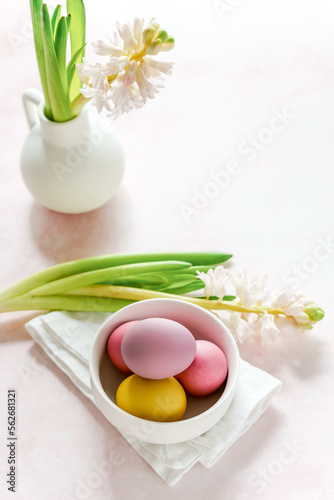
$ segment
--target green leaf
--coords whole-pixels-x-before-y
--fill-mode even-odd
[[[77,51],[84,46],[85,42],[85,32],[86,28],[85,11],[84,5],[82,0],[67,0],[67,12],[71,15],[72,19],[70,31],[71,49],[71,58],[73,58]],[[79,77],[75,72],[71,79],[70,94],[70,100],[72,101],[80,92],[81,82]],[[81,54],[80,63],[84,55],[84,50]]]
[[[67,37],[68,33],[67,28],[67,23],[65,17],[61,17],[58,23],[56,31],[54,46],[59,68],[59,73],[63,88],[67,94],[68,88],[67,82],[66,61],[66,55]]]
[[[204,270],[205,264],[210,263],[209,268],[223,261],[226,254],[212,253],[193,253],[172,252],[168,253],[149,253],[127,254],[116,254],[96,256],[65,262],[45,269],[25,278],[14,284],[0,291],[0,301],[4,301],[25,293],[39,286],[70,276],[95,270],[138,263],[149,263],[174,260],[185,261],[197,266],[197,269],[201,269],[202,265]],[[170,275],[170,271],[165,270],[162,266],[159,270],[159,275],[164,276],[164,274]],[[187,273],[195,268],[190,267],[182,270],[182,274]],[[196,280],[198,283],[198,289],[203,288],[203,284],[200,280]],[[158,269],[154,272],[157,273]]]
[[[195,275],[196,278],[197,276],[197,271],[202,272],[208,273],[206,272],[208,272],[210,268],[215,267],[212,265],[210,266],[194,266],[187,270],[186,273],[189,274]]]
[[[193,276],[193,279],[197,279],[197,270],[200,271],[207,273],[209,269],[213,267],[214,266],[192,266],[185,270],[182,270],[182,274],[185,275]],[[169,277],[169,272],[167,271],[159,271],[159,276]],[[172,275],[175,277],[176,273]],[[188,261],[190,262],[190,258]]]
[[[36,55],[40,76],[44,96],[45,104],[44,112],[46,117],[50,120],[54,119],[53,118],[51,103],[49,94],[47,73],[45,60],[44,43],[42,31],[41,18],[41,12],[43,0],[30,0],[30,6],[32,21],[34,41]]]
[[[114,312],[126,306],[135,302],[134,300],[118,299],[106,298],[102,297],[78,296],[73,295],[69,296],[58,295],[42,297],[38,296],[32,297],[28,297],[23,295],[0,304],[0,313],[4,312],[30,310],[44,310],[87,311],[97,311]]]
[[[177,254],[170,253],[164,255],[170,255],[169,259],[170,258],[175,258],[175,255],[178,255],[180,260],[184,260],[191,263],[194,266],[209,266],[209,268],[224,262],[231,258],[232,254],[221,253],[217,252],[181,252]]]
[[[49,12],[46,4],[43,4],[42,9],[42,28],[44,44],[46,70],[48,77],[48,87],[54,121],[59,122],[64,122],[73,118],[70,105],[68,94],[63,87],[59,64],[57,58],[52,33]]]
[[[138,274],[136,277],[137,279],[142,281],[145,287],[146,286],[157,286],[165,284],[166,285],[168,284],[168,280],[165,278],[157,275],[151,274]]]
[[[76,67],[75,65],[77,64],[79,57],[83,55],[86,44],[86,43],[81,47],[79,48],[69,62],[67,66],[67,76],[68,88],[70,88],[72,81],[73,78],[75,73]]]
[[[168,281],[166,285],[163,286],[168,286],[168,288],[177,288],[181,286],[189,285],[192,283],[196,283],[197,285],[198,281],[195,278],[195,277],[190,274],[181,274],[177,273],[173,276],[168,276],[167,279]]]
[[[233,301],[235,298],[236,300],[236,296],[229,295],[225,295],[222,300],[225,301]]]
[[[222,299],[224,301],[232,301],[237,298],[236,297],[236,296],[229,295],[225,295]],[[220,299],[219,298],[218,296],[211,296],[206,300],[212,300],[216,301]],[[207,298],[203,296],[199,298],[205,299]]]
[[[57,26],[60,17],[61,9],[61,5],[57,5],[53,13],[51,20],[51,24],[52,32],[54,36],[55,37]]]
[[[70,32],[71,20],[71,14],[68,14],[66,18],[67,32],[68,33]]]
[[[168,280],[155,275],[141,274],[136,275],[129,275],[121,278],[117,277],[108,281],[104,280],[98,283],[100,284],[107,285],[112,286],[110,285],[117,286],[129,286],[138,287],[139,284],[140,287],[151,286],[157,286],[168,285]]]
[[[173,261],[163,262],[159,261],[158,262],[131,264],[122,266],[111,267],[107,269],[97,270],[78,274],[54,281],[33,289],[33,290],[27,293],[30,295],[49,295],[62,293],[66,293],[73,290],[79,289],[86,286],[103,282],[107,282],[127,276],[137,274],[141,274],[147,272],[154,272],[156,269],[161,267],[170,269],[172,271],[189,267],[189,263],[178,261]]]
[[[171,293],[173,293],[172,290],[177,289],[182,287],[183,288],[189,285],[194,283],[193,280],[185,279],[180,279],[180,280],[173,283],[171,283],[166,287],[163,289],[166,291],[171,291]]]

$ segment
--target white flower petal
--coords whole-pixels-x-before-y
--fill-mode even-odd
[[[89,85],[84,85],[84,86],[80,91],[83,96],[87,98],[91,98],[95,96],[96,92],[96,89],[91,88]]]
[[[175,44],[171,43],[163,43],[161,47],[161,51],[166,52],[172,50],[174,48]]]
[[[119,34],[123,40],[124,42],[124,49],[127,50],[136,50],[137,46],[137,42],[133,35],[132,30],[130,24],[127,23],[122,25],[119,23],[117,23],[117,27]]]
[[[231,273],[231,278],[235,288],[235,294],[240,300],[242,304],[246,307],[250,307],[254,305],[263,305],[264,302],[268,302],[269,298],[269,292],[266,286],[267,280],[267,276],[257,276],[249,277],[246,270],[241,270],[237,274]]]
[[[90,78],[82,73],[83,70],[85,65],[83,64],[85,63],[79,63],[81,64],[76,64],[76,68],[78,73],[78,75],[82,83],[86,85],[89,83]]]
[[[303,328],[306,328],[311,326],[310,319],[308,315],[304,312],[302,312],[296,316],[294,316],[294,320]]]
[[[101,113],[104,107],[108,111],[113,111],[109,101],[111,97],[108,84],[103,90],[98,88],[93,88],[89,86],[85,86],[81,91],[82,95],[87,98],[91,98],[91,104],[96,107],[97,111]]]
[[[285,305],[289,304],[295,300],[295,290],[291,288],[287,287],[285,287],[277,293],[274,297],[272,301],[272,307],[275,308],[280,308]]]
[[[119,46],[116,45],[110,37],[106,37],[106,39],[102,40],[96,40],[98,41],[92,43],[93,48],[95,53],[99,55],[108,55],[117,57],[121,57],[124,55],[124,51],[123,47]]]
[[[95,62],[91,62],[84,58],[83,67],[80,68],[81,75],[88,77],[93,88],[97,88],[104,89],[105,84],[108,74],[109,64],[103,64]]]
[[[282,316],[279,316],[275,318],[275,323],[278,329],[280,330],[281,334],[287,337],[291,337],[297,334],[302,332],[302,330],[299,326],[294,320],[294,319],[290,317],[290,318]]]
[[[202,280],[205,286],[205,290],[204,292],[206,297],[210,297],[214,295],[214,286],[212,278],[213,276],[213,270],[211,269],[206,273],[197,271],[197,277]]]
[[[254,330],[252,326],[246,320],[242,318],[241,314],[237,312],[232,312],[230,316],[230,321],[231,329],[235,337],[238,341],[242,343],[247,340],[251,340],[254,336]]]
[[[295,302],[283,308],[284,314],[288,316],[296,316],[302,312],[303,312],[304,309],[304,305],[299,303],[300,302]]]
[[[144,103],[146,102],[148,98],[151,99],[155,97],[161,87],[159,84],[151,82],[146,78],[140,66],[137,66],[137,69],[135,74],[136,76],[136,82],[138,86],[140,94],[142,98]]]
[[[121,78],[125,86],[128,86],[133,84],[136,80],[136,72],[138,67],[138,63],[136,61],[132,61],[124,73]]]
[[[173,71],[172,70],[174,64],[173,62],[161,61],[149,56],[146,56],[144,60],[145,62],[148,66],[151,76],[155,77],[160,75],[160,73],[169,74]]]
[[[280,331],[275,322],[275,316],[271,314],[265,313],[258,319],[259,333],[260,338],[262,344],[267,340],[277,340],[280,335]]]
[[[126,55],[124,55],[120,57],[114,57],[110,58],[110,59],[106,66],[108,66],[109,70],[109,75],[114,74],[116,74],[123,70],[124,68],[130,64],[130,58]]]
[[[137,109],[143,106],[142,100],[138,90],[138,87],[134,85],[130,85],[126,86],[121,79],[120,81],[116,81],[116,85],[112,86],[111,93],[111,98],[114,104],[114,109],[112,115],[115,119],[120,115],[127,113],[133,110],[133,109]]]
[[[144,19],[136,17],[134,21],[133,31],[134,37],[135,38],[137,42],[138,48],[141,48],[142,46],[142,35],[144,23]]]
[[[222,299],[226,293],[226,285],[229,279],[229,271],[222,266],[217,266],[214,271],[213,274],[214,290],[214,294],[220,299]]]

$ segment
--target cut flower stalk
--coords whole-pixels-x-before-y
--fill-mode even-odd
[[[145,290],[127,287],[107,286],[95,285],[67,293],[68,295],[72,294],[77,297],[80,295],[87,297],[108,297],[112,300],[120,300],[118,299],[137,301],[158,298],[172,298],[189,302],[209,310],[230,310],[245,313],[267,313],[277,315],[284,313],[281,309],[270,309],[258,307],[247,307],[227,301],[219,300],[210,300],[196,297],[182,296],[170,293],[160,292],[149,290]]]
[[[114,312],[137,301],[164,298],[186,301],[204,308],[216,315],[226,324],[238,341],[253,341],[257,338],[264,340],[294,335],[310,329],[324,317],[324,311],[309,298],[293,289],[286,287],[274,293],[266,289],[266,278],[259,276],[249,277],[246,271],[234,273],[220,264],[229,259],[232,255],[219,253],[179,253],[111,255],[78,260],[58,265],[29,277],[5,289],[0,292],[0,313],[21,310],[36,310],[93,311]],[[190,296],[189,293],[204,288],[205,298]]]
[[[53,295],[22,295],[1,303],[0,306],[0,312],[7,312],[21,310],[60,310],[83,311],[95,311],[114,312],[127,305],[137,301],[158,298],[169,298],[181,300],[192,303],[209,310],[229,310],[248,313],[261,313],[266,312],[260,308],[246,308],[228,301],[210,300],[167,293],[128,287],[109,286],[103,285],[101,286],[95,285],[63,294]],[[279,314],[283,312],[279,309],[266,311],[272,314]]]
[[[130,265],[142,263],[151,263],[159,261],[174,261],[176,260],[186,262],[188,269],[182,269],[182,274],[191,272],[195,275],[197,270],[204,266],[210,268],[228,260],[232,256],[230,254],[215,252],[178,252],[174,253],[159,253],[153,254],[149,253],[137,254],[119,254],[98,256],[62,263],[34,274],[0,291],[0,303],[24,294],[36,288],[64,278],[80,274],[113,267]],[[168,270],[163,267],[159,271],[164,272]],[[105,278],[99,281],[107,281]]]

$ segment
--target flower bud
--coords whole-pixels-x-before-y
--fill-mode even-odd
[[[307,314],[311,321],[317,322],[324,318],[324,312],[317,304],[313,303],[305,307],[304,312]]]
[[[161,51],[169,51],[173,49],[175,44],[174,38],[172,37],[168,37],[166,41],[163,43]]]
[[[155,29],[152,27],[147,27],[143,32],[143,36],[142,34],[143,39],[143,43],[148,46],[153,39],[155,35]]]
[[[162,46],[161,50],[165,52],[172,50],[174,48],[174,44],[168,43],[169,44],[166,43],[162,44]]]
[[[160,39],[158,38],[151,42],[147,48],[147,54],[152,55],[156,55],[160,52],[162,45],[162,43]]]
[[[295,319],[295,320],[299,325],[302,329],[307,330],[312,329],[312,324],[311,324],[309,316],[304,312],[302,312],[293,318]]]
[[[164,30],[160,30],[158,33],[158,38],[163,42],[161,43],[165,43],[167,41],[168,37],[168,33]]]

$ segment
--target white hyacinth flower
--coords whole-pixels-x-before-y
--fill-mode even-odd
[[[102,40],[97,40],[96,42],[92,42],[93,49],[96,54],[104,56],[116,57],[120,57],[124,56],[124,50],[121,44],[121,40],[118,33],[114,33],[112,37],[106,36],[106,38]]]
[[[92,100],[92,105],[96,106],[97,112],[101,113],[104,107],[108,112],[112,111],[112,106],[111,108],[110,101],[111,97],[109,93],[109,86],[107,89],[106,86],[103,90],[99,88],[93,88],[85,84],[82,90],[81,88],[81,92],[83,96]]]
[[[161,82],[163,75],[170,74],[174,63],[155,60],[152,56],[164,51],[169,50],[174,47],[174,41],[165,31],[161,30],[155,19],[151,20],[148,26],[144,30],[144,20],[136,17],[134,22],[123,24],[117,23],[117,33],[110,37],[96,41],[92,44],[95,53],[100,56],[110,57],[106,62],[94,62],[84,59],[83,63],[77,65],[78,74],[84,84],[81,94],[86,98],[92,98],[92,104],[96,106],[99,112],[104,108],[111,111],[111,115],[115,117],[141,107],[146,103],[148,99],[153,99],[159,92],[162,87]],[[90,93],[87,87],[91,87],[92,91]]]
[[[108,75],[112,72],[118,72],[119,70],[112,60],[104,64],[96,62],[92,62],[84,58],[80,69],[80,73],[81,77],[86,77],[86,81],[83,82],[87,84],[87,77],[93,89],[99,89],[104,90],[107,83],[108,85],[107,79]],[[109,91],[109,85],[108,88]]]
[[[127,113],[135,109],[141,108],[144,104],[141,99],[133,85],[125,85],[121,79],[116,82],[111,97],[114,105],[111,111],[111,113],[115,118],[120,115]]]
[[[240,298],[242,304],[246,307],[257,304],[257,303],[261,304],[265,302],[268,298],[269,293],[267,287],[266,289],[267,276],[257,276],[249,277],[247,270],[244,269],[236,274],[231,274],[231,278],[233,283],[235,287],[235,295]]]
[[[248,318],[241,314],[237,312],[231,312],[229,320],[229,327],[239,342],[242,343],[247,340],[247,341],[251,341],[255,338],[256,333],[253,327],[248,320]]]
[[[141,64],[143,71],[145,71],[147,77],[161,78],[161,74],[171,74],[173,67],[173,63],[159,60],[153,58],[153,57],[148,56],[144,58]]]
[[[203,281],[204,285],[204,293],[206,297],[207,298],[208,298],[215,295],[214,281],[213,277],[214,273],[213,269],[209,269],[207,273],[197,271],[197,277]]]
[[[259,335],[263,344],[267,340],[277,340],[280,335],[280,331],[275,321],[275,316],[266,312],[257,320],[259,331]]]
[[[239,342],[259,340],[263,343],[267,340],[274,340],[284,336],[291,336],[312,328],[312,325],[323,317],[323,311],[307,297],[294,289],[286,287],[272,295],[267,288],[267,276],[249,276],[246,270],[236,273],[226,270],[221,265],[214,269],[210,269],[207,273],[197,272],[197,277],[204,282],[204,293],[207,298],[217,296],[219,301],[212,301],[212,309],[223,321]],[[231,301],[221,302],[228,288],[229,294],[234,295],[235,299]]]
[[[225,287],[228,280],[229,274],[227,268],[225,270],[223,266],[219,266],[214,269],[210,269],[207,273],[197,271],[197,277],[202,280],[205,286],[204,294],[208,298],[211,296],[216,296],[221,300],[226,294]]]

